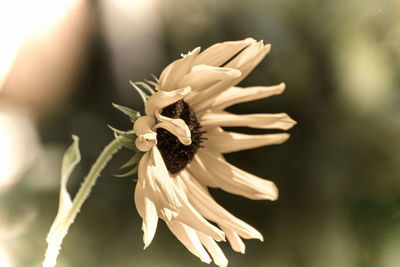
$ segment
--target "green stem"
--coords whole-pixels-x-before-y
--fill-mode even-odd
[[[72,202],[70,207],[64,216],[60,217],[61,222],[58,224],[58,214],[50,230],[47,240],[49,244],[46,252],[45,259],[43,263],[43,267],[51,267],[55,266],[57,257],[63,240],[80,209],[84,202],[90,194],[92,188],[95,184],[101,172],[112,157],[123,145],[116,139],[115,139],[106,146],[99,156],[81,185],[78,192]]]
[[[65,218],[66,225],[62,227],[68,227],[73,221],[80,209],[82,205],[91,192],[91,188],[93,187],[97,180],[100,175],[100,173],[104,168],[108,162],[112,157],[121,147],[121,143],[116,139],[115,139],[107,145],[101,153],[94,164],[91,168],[87,176],[81,186],[78,192],[73,200],[71,209],[70,210]]]

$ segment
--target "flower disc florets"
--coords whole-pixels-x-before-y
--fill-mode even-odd
[[[157,146],[160,151],[168,170],[173,174],[178,172],[184,168],[193,158],[201,143],[203,133],[200,129],[201,127],[196,117],[195,112],[191,109],[187,103],[182,100],[181,100],[164,108],[161,114],[164,116],[176,119],[179,118],[185,121],[190,130],[192,143],[189,145],[183,145],[175,135],[162,128],[157,129]]]

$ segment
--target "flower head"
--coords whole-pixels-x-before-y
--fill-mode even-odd
[[[286,133],[251,135],[225,131],[220,127],[231,126],[287,130],[297,123],[284,113],[236,115],[223,110],[228,107],[235,104],[263,98],[282,93],[285,87],[284,83],[269,87],[259,86],[244,88],[236,87],[259,63],[269,52],[270,46],[250,38],[240,41],[218,43],[201,52],[199,47],[167,66],[162,73],[155,87],[156,91],[145,104],[146,115],[137,119],[134,125],[134,132],[137,136],[135,143],[137,148],[144,153],[138,167],[138,180],[135,190],[135,204],[140,215],[143,219],[144,243],[146,247],[150,244],[155,234],[159,217],[165,221],[169,228],[188,250],[205,262],[210,263],[212,259],[219,266],[226,266],[228,261],[216,242],[228,240],[234,251],[245,253],[245,246],[242,239],[263,239],[262,235],[254,228],[227,211],[214,200],[206,187],[220,188],[228,192],[252,199],[277,200],[278,190],[273,182],[257,177],[232,165],[225,160],[222,154],[262,146],[283,143],[290,135]]]

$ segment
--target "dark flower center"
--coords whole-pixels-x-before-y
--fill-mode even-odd
[[[191,132],[191,137],[192,143],[187,146],[182,144],[177,137],[168,131],[162,128],[157,128],[157,146],[160,151],[167,168],[171,174],[176,173],[183,169],[193,158],[201,144],[203,138],[201,137],[204,132],[200,130],[201,127],[196,117],[195,112],[191,109],[187,103],[182,100],[181,100],[164,108],[161,114],[167,117],[174,118],[179,118],[185,121]]]

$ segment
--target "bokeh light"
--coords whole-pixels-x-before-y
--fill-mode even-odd
[[[15,183],[20,178],[23,171],[26,170],[33,161],[37,155],[39,150],[39,142],[36,127],[27,114],[0,102],[0,148],[0,190],[1,190]]]
[[[57,20],[61,18],[68,9],[76,0],[61,0],[57,1],[45,0],[32,1],[26,0],[17,0],[9,1],[5,0],[0,2],[0,36],[7,37],[2,39],[0,46],[0,90],[11,68],[21,46],[23,42],[46,32],[52,27],[57,24]]]

